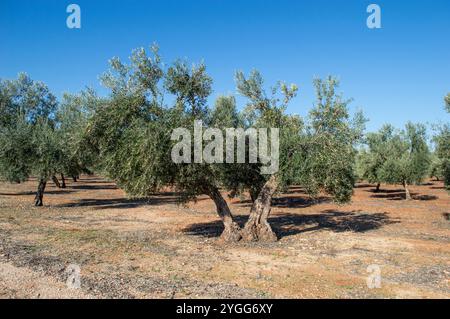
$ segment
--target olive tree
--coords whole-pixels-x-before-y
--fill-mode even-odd
[[[370,183],[375,183],[376,187],[375,191],[378,192],[380,189],[380,185],[382,181],[381,172],[383,165],[388,158],[390,149],[389,147],[395,130],[393,126],[389,125],[384,125],[379,132],[366,134],[365,141],[367,148],[362,148],[359,154],[358,161],[360,177]]]
[[[32,175],[37,176],[38,186],[34,205],[43,206],[43,196],[48,179],[55,174],[62,158],[62,154],[57,137],[54,115],[58,105],[55,97],[44,83],[34,81],[25,74],[20,74],[16,80],[0,80],[0,174],[10,182],[23,182]]]
[[[440,181],[446,178],[444,178],[445,174],[443,162],[438,156],[436,152],[436,151],[431,154],[430,166],[429,175],[430,178],[434,178],[438,181]],[[436,140],[436,136],[432,139]]]
[[[144,49],[135,50],[128,65],[115,58],[110,61],[111,68],[102,78],[103,84],[111,90],[110,97],[96,109],[87,126],[85,137],[98,156],[101,169],[131,196],[147,197],[164,188],[171,187],[178,191],[180,202],[194,200],[200,195],[207,195],[213,200],[224,227],[221,238],[226,241],[249,240],[276,240],[275,236],[267,220],[270,212],[273,193],[294,182],[301,182],[313,196],[322,190],[334,196],[337,201],[349,201],[352,192],[353,180],[352,166],[348,166],[354,159],[354,144],[358,135],[347,113],[347,102],[334,92],[338,82],[331,78],[315,82],[320,103],[311,114],[311,122],[306,129],[300,117],[286,114],[285,109],[292,98],[296,95],[297,87],[278,83],[269,96],[265,92],[261,75],[255,71],[247,78],[239,71],[236,76],[238,92],[248,98],[248,104],[243,112],[237,112],[236,101],[233,97],[218,97],[214,108],[208,108],[207,100],[211,92],[212,79],[206,74],[206,67],[202,64],[189,66],[186,62],[178,61],[165,68],[161,61],[157,49],[153,47],[153,56],[149,57]],[[255,163],[224,162],[219,160],[205,161],[197,158],[195,143],[191,143],[191,137],[209,140],[210,144],[201,153],[210,152],[212,158],[224,159],[223,149],[210,146],[220,144],[220,137],[225,130],[239,128],[278,128],[280,153],[279,170],[272,174],[263,171],[264,158],[259,157]],[[254,200],[248,221],[242,231],[235,222],[230,209],[222,194],[221,189],[233,192],[240,190],[249,190]],[[249,151],[251,141],[245,136],[245,150]],[[174,154],[184,161],[173,161]],[[213,134],[206,128],[213,128]]]
[[[355,160],[355,145],[361,137],[363,128],[364,118],[359,114],[352,120],[349,115],[347,107],[351,100],[345,100],[336,91],[339,84],[335,78],[329,77],[324,80],[318,79],[314,81],[317,98],[317,102],[310,114],[306,127],[301,119],[295,116],[285,114],[285,110],[290,100],[296,95],[297,89],[295,85],[288,86],[282,83],[272,90],[272,94],[269,98],[264,92],[262,76],[256,70],[247,78],[241,73],[236,74],[238,91],[249,99],[249,107],[256,126],[277,127],[280,131],[280,158],[279,171],[273,174],[265,175],[265,181],[251,209],[249,218],[243,229],[242,235],[245,240],[255,240],[274,241],[276,237],[268,222],[273,194],[293,182],[303,185],[311,196],[315,196],[321,191],[331,195],[337,202],[346,202],[350,200],[352,194],[355,177],[353,171],[353,164]],[[276,96],[278,86],[281,97]]]
[[[404,131],[391,133],[388,143],[385,144],[386,159],[379,171],[379,176],[381,181],[390,184],[399,184],[403,185],[405,192],[405,198],[408,200],[412,199],[409,189],[409,185],[419,183],[423,181],[429,171],[429,167],[431,159],[429,150],[426,139],[426,129],[424,125],[408,123]]]
[[[65,93],[56,114],[57,131],[58,139],[63,155],[62,159],[58,168],[61,178],[61,187],[65,188],[65,176],[70,176],[75,182],[81,173],[91,173],[91,169],[95,166],[95,157],[86,144],[84,138],[84,134],[89,119],[101,100],[92,89],[88,89],[77,94],[73,94]]]

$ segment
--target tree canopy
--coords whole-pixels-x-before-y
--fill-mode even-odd
[[[27,74],[20,74],[16,80],[0,80],[0,175],[7,180],[13,182],[23,182],[33,175],[38,181],[38,189],[34,205],[43,206],[43,196],[48,178],[52,178],[57,181],[55,174],[75,176],[86,171],[93,159],[88,157],[85,149],[82,144],[82,138],[89,113],[87,107],[91,105],[90,96],[94,92],[88,91],[77,96],[65,94],[62,104],[58,104],[56,98],[44,83],[33,81]]]
[[[426,129],[424,125],[418,124],[408,123],[403,131],[396,131],[391,125],[386,125],[376,133],[367,134],[367,141],[368,149],[362,151],[360,160],[363,168],[363,178],[367,178],[369,182],[393,184],[401,184],[405,188],[405,199],[411,199],[408,185],[420,183],[427,176],[431,162],[431,155],[426,138]]]
[[[55,120],[55,112],[57,108],[57,102],[55,96],[51,94],[47,86],[41,82],[33,81],[28,75],[21,73],[16,80],[5,80],[0,82],[0,173],[6,179],[13,182],[22,182],[32,175],[38,178],[39,184],[35,204],[41,207],[43,193],[47,179],[55,173],[62,157],[61,150],[55,132],[56,125]]]

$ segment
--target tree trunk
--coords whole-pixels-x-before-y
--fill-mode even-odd
[[[256,201],[258,194],[252,189],[250,189],[249,192],[252,203],[254,203]]]
[[[77,177],[76,176],[72,176],[73,182],[77,182]]]
[[[61,186],[57,178],[55,178],[57,177],[53,175],[52,178],[52,180],[55,184],[57,188],[61,188]]]
[[[44,179],[40,179],[37,191],[35,198],[35,206],[43,206],[43,197],[46,185],[46,181]]]
[[[238,224],[233,221],[232,215],[227,203],[223,197],[220,192],[216,187],[212,187],[212,188],[208,190],[208,194],[215,204],[219,215],[224,225],[224,230],[220,236],[220,240],[226,242],[236,242],[241,239],[240,228]]]
[[[376,189],[375,192],[379,192],[380,190],[380,183],[377,183]]]
[[[61,188],[66,188],[65,178],[62,172],[61,175],[61,179],[62,183],[61,184]]]
[[[265,183],[260,192],[251,209],[249,218],[242,232],[242,238],[247,241],[276,241],[277,238],[270,225],[267,220],[271,210],[271,205],[272,197],[278,186],[278,181],[276,176],[272,175],[269,180]]]
[[[407,182],[403,182],[403,184],[405,191],[405,198],[406,200],[410,200],[412,199],[408,186]]]

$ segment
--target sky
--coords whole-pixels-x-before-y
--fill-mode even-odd
[[[98,77],[108,69],[108,60],[114,56],[127,60],[133,48],[147,47],[156,41],[165,64],[169,64],[179,58],[195,63],[204,61],[208,72],[214,81],[211,105],[217,96],[225,94],[236,94],[234,75],[237,70],[247,72],[256,69],[261,72],[268,88],[280,80],[299,85],[299,93],[287,111],[305,116],[312,107],[315,99],[312,81],[315,77],[336,76],[341,80],[340,90],[346,98],[352,98],[351,111],[362,109],[369,120],[366,130],[375,131],[387,122],[401,128],[408,121],[425,123],[448,122],[450,117],[443,109],[443,98],[450,90],[450,0],[374,0],[370,1],[352,0],[239,0],[166,0],[162,1],[72,0],[0,0],[0,78],[13,79],[20,72],[27,72],[33,79],[45,82],[59,98],[65,92],[77,92],[90,85],[103,95],[108,92],[100,86]],[[370,3],[377,3],[381,9],[381,29],[369,29],[365,23],[369,14],[365,11]],[[66,7],[73,2],[81,7],[81,29],[68,29]]]

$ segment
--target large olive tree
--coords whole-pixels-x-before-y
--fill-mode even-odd
[[[294,182],[303,184],[312,196],[323,190],[333,196],[337,201],[344,202],[350,199],[354,178],[351,164],[354,159],[354,143],[359,137],[359,129],[349,118],[347,107],[348,102],[335,92],[338,82],[333,78],[315,81],[318,97],[318,103],[310,116],[310,121],[307,128],[299,117],[284,113],[289,102],[296,94],[297,86],[279,83],[268,96],[265,92],[261,75],[255,71],[247,78],[239,71],[236,76],[238,92],[248,98],[248,104],[241,113],[237,111],[236,100],[232,97],[219,97],[213,109],[207,106],[207,100],[211,92],[212,79],[207,75],[204,64],[189,66],[186,62],[178,61],[166,67],[161,62],[157,49],[153,47],[153,54],[150,58],[144,49],[134,50],[130,64],[125,64],[116,58],[110,60],[111,68],[102,78],[103,84],[111,90],[109,98],[96,109],[87,126],[86,139],[98,155],[100,168],[130,195],[144,197],[169,186],[178,191],[181,202],[191,200],[202,194],[208,195],[214,202],[224,227],[221,238],[226,241],[251,240],[275,240],[276,237],[267,220],[270,212],[273,193]],[[255,162],[222,161],[227,155],[225,150],[219,147],[221,139],[228,129],[275,128],[269,134],[269,138],[279,136],[279,169],[271,173],[263,170],[266,158],[259,156]],[[232,192],[249,190],[254,200],[249,219],[242,231],[235,222],[230,209],[221,192],[221,188]],[[205,139],[212,142],[198,153],[195,138]],[[246,136],[244,142],[245,150],[250,152],[252,141]],[[174,154],[183,158],[181,162],[173,161]],[[209,152],[213,161],[201,157]],[[271,150],[278,147],[274,144],[268,146]],[[240,155],[232,152],[233,159]]]

